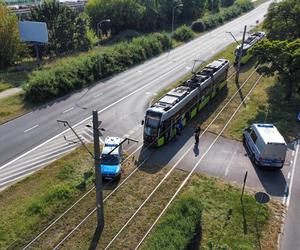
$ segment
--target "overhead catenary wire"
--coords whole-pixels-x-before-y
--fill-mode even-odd
[[[216,116],[208,126],[205,131],[205,133],[210,125],[211,127],[211,125],[218,117],[223,111],[225,108],[239,92],[252,76],[256,71],[255,69],[247,78],[244,82],[239,88],[228,101],[218,113]],[[68,237],[66,237],[58,244],[61,245],[62,245],[63,241],[65,241],[69,236],[71,236],[71,232],[68,236]],[[90,215],[83,219],[86,220]],[[233,74],[229,77],[231,77],[235,74]],[[200,137],[202,136],[204,132],[203,132]],[[71,230],[73,231],[72,233],[76,230]],[[78,229],[78,227],[75,228]],[[82,224],[81,222],[80,225]]]
[[[71,206],[57,218],[40,233],[22,249],[26,249],[30,246],[49,230],[52,227],[63,217],[79,203],[89,194],[95,189],[95,186],[94,186],[81,197]],[[105,202],[107,199],[109,197],[123,185],[142,165],[143,164],[139,164],[138,167],[134,168],[130,174],[111,192],[109,193],[107,198],[106,196],[104,200]],[[122,163],[124,163],[130,159],[143,145],[138,148],[123,161]],[[148,150],[155,142],[155,141],[143,148],[141,152]],[[71,232],[73,233],[82,223],[79,223]],[[233,75],[234,77],[235,72],[233,72],[226,80],[226,81],[230,79]],[[110,180],[109,182],[105,184],[103,188],[110,184],[114,180]],[[87,219],[92,213],[96,211],[96,209],[93,209],[91,213],[86,216]],[[233,68],[232,64],[229,68],[229,70]],[[168,129],[170,128],[166,128],[166,130]],[[84,223],[85,219],[83,219]],[[71,236],[70,232],[68,235],[70,234]],[[143,163],[145,162],[144,160]]]
[[[135,216],[147,202],[153,195],[156,191],[163,183],[166,179],[173,171],[181,161],[194,146],[195,145],[191,145],[175,164],[174,164],[168,172],[155,188],[134,213],[127,221],[119,231],[113,238],[105,248],[106,249],[108,249],[114,241],[121,233],[132,220]],[[237,94],[240,91],[236,91],[235,93],[230,99],[223,107],[215,117],[205,129],[201,135],[199,136],[202,137],[204,133],[206,133],[209,128],[213,123],[219,116]],[[239,89],[240,90],[248,81],[251,77],[256,71],[257,70],[254,70]],[[210,146],[208,151],[206,151],[205,155],[206,155],[212,146]],[[245,99],[241,102],[241,104],[243,103]],[[222,133],[225,129],[225,127],[223,131],[222,129]],[[200,158],[203,159],[203,156]],[[213,143],[215,143],[215,139]],[[220,136],[216,137],[219,138],[219,137]],[[231,121],[232,117],[230,120]]]

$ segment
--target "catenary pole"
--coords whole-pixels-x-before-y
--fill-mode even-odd
[[[241,45],[238,52],[238,59],[237,66],[236,77],[235,79],[236,83],[239,83],[239,76],[240,70],[241,58],[243,50],[245,38],[247,27],[247,25],[245,25],[244,28],[243,36]]]
[[[93,113],[93,126],[94,146],[94,152],[95,172],[95,177],[96,193],[96,197],[97,217],[97,227],[102,233],[104,226],[104,212],[103,199],[102,180],[102,176],[100,164],[100,152],[99,135],[100,137],[99,128],[98,111],[94,110]]]

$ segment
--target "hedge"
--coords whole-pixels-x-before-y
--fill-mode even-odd
[[[57,63],[51,68],[33,72],[28,81],[23,87],[26,99],[32,102],[42,102],[68,94],[72,91],[89,85],[101,79],[125,70],[131,66],[144,61],[149,58],[158,55],[169,48],[171,41],[169,37],[165,34],[156,33],[149,35],[136,38],[133,38],[131,42],[123,42],[108,48],[94,51],[78,56],[65,59]]]
[[[181,196],[169,209],[166,214],[162,217],[160,221],[155,228],[155,230],[149,237],[145,243],[143,249],[155,250],[156,249],[186,249],[192,241],[194,236],[201,227],[202,210],[202,206],[201,202],[199,198],[191,195],[186,195]]]
[[[203,32],[203,31],[212,29],[218,26],[224,22],[232,19],[240,15],[241,13],[246,12],[250,10],[254,7],[252,2],[249,0],[237,0],[233,5],[229,7],[224,9],[224,10],[217,14],[209,15],[203,17],[203,18],[199,19],[192,23],[192,30],[195,32]]]
[[[188,41],[194,38],[194,33],[191,28],[186,25],[183,25],[181,26],[175,30],[174,34],[172,34],[172,37],[178,41],[182,41],[183,42]]]

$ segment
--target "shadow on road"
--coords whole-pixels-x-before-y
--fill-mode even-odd
[[[250,157],[249,158],[250,160],[254,170],[266,192],[267,193],[272,196],[282,197],[285,195],[286,181],[285,177],[281,170],[282,169],[267,168],[257,166]],[[250,155],[247,146],[243,144],[247,153],[248,156]]]

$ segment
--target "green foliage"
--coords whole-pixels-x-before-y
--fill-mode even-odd
[[[259,64],[263,64],[259,68],[260,73],[270,76],[278,72],[279,80],[285,86],[286,90],[286,94],[285,99],[289,101],[292,97],[293,92],[300,89],[300,39],[291,42],[285,41],[271,41],[267,39],[264,39],[253,48],[253,54],[258,57]],[[270,63],[272,65],[265,65]]]
[[[267,31],[267,35],[269,39],[274,40],[291,40],[295,39],[300,38],[300,0],[284,0],[286,1],[281,1],[277,3],[272,3],[269,8],[266,19],[265,20],[263,26]]]
[[[109,23],[102,23],[101,28],[104,32],[110,27],[113,33],[118,33],[121,31],[128,29],[141,30],[143,23],[143,18],[145,11],[145,7],[141,5],[138,1],[134,0],[113,0],[109,1],[105,0],[91,0],[87,2],[86,9],[87,14],[91,17],[92,23],[91,21],[92,26],[96,31],[97,27],[97,23],[102,20],[109,19],[112,21]]]
[[[203,21],[203,20],[200,19],[192,23],[192,30],[195,32],[201,32],[205,31],[206,27]]]
[[[166,34],[157,34],[155,33],[151,35],[135,38],[130,42],[124,42],[116,45],[103,51],[95,51],[89,54],[70,58],[61,61],[51,68],[34,72],[27,83],[23,87],[25,91],[25,97],[32,102],[41,102],[70,93],[72,90],[79,89],[93,83],[99,79],[107,77],[124,70],[131,66],[141,62],[149,58],[159,54],[168,49],[170,45],[170,40]]]
[[[57,179],[64,180],[71,178],[74,173],[75,173],[74,166],[72,165],[65,165],[65,167],[64,165],[60,171],[59,172],[57,176],[59,178]]]
[[[79,14],[79,13],[66,5],[61,3],[57,0],[47,0],[42,2],[42,3],[31,9],[31,19],[35,21],[46,22],[49,34],[49,44],[42,50],[42,54],[51,55],[56,55],[78,51],[87,51],[90,47],[92,42],[91,40],[91,34],[88,35],[89,29],[89,20],[88,16],[84,13]]]
[[[172,37],[178,41],[188,41],[192,39],[193,39],[194,35],[194,33],[191,28],[186,25],[182,25],[181,27],[177,28],[172,36]]]
[[[195,196],[187,195],[182,195],[171,207],[160,221],[156,227],[154,232],[150,236],[143,248],[144,249],[186,249],[192,240],[194,236],[197,232],[201,226],[202,209],[201,200]]]
[[[192,26],[193,31],[197,32],[201,32],[205,30],[209,30],[214,28],[218,26],[224,22],[232,19],[238,16],[243,12],[249,11],[250,10],[254,7],[251,1],[249,0],[237,0],[233,5],[227,8],[216,14],[207,15],[202,18],[195,21]]]
[[[205,10],[205,0],[182,0],[183,7],[182,7],[179,19],[180,20],[184,22],[188,21],[192,21],[202,16]]]
[[[234,0],[221,0],[221,6],[224,7],[228,7],[234,4]]]
[[[20,52],[24,49],[20,42],[18,30],[18,20],[16,15],[11,11],[7,7],[4,2],[0,2],[0,45],[1,43],[0,50],[0,69],[6,68],[8,66],[12,65],[18,58]]]
[[[219,12],[220,8],[220,0],[207,0],[207,8],[210,12],[215,13]]]
[[[38,215],[43,215],[44,213],[44,209],[43,204],[39,201],[33,201],[30,206],[26,209],[26,212],[25,212],[27,216]]]
[[[72,194],[72,190],[69,186],[65,185],[59,185],[49,192],[47,196],[45,197],[45,201],[46,203],[50,203],[56,201],[64,200],[70,198],[70,197]]]

